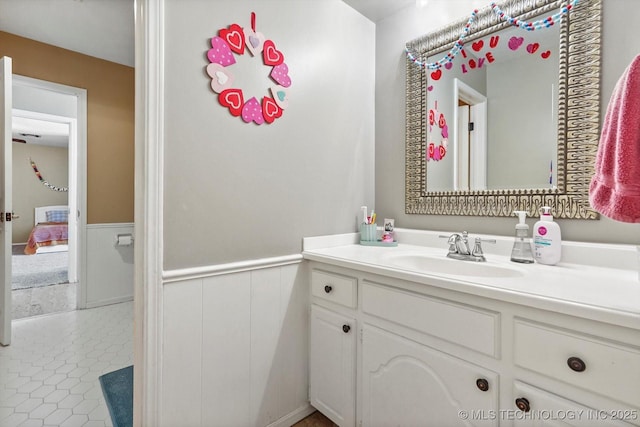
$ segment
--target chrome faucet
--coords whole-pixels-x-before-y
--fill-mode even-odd
[[[480,262],[484,262],[487,260],[484,256],[481,244],[483,242],[496,243],[496,239],[482,239],[478,237],[475,238],[473,250],[469,245],[467,230],[460,233],[454,233],[448,236],[449,251],[448,249],[447,257],[460,260],[464,260]],[[447,236],[441,236],[439,237],[447,238]]]

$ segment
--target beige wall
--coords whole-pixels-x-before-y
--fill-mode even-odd
[[[27,241],[30,232],[34,224],[34,208],[39,206],[60,205],[66,205],[68,201],[68,193],[51,190],[42,184],[36,176],[29,161],[30,157],[35,162],[43,178],[51,184],[60,187],[66,187],[68,183],[68,149],[30,144],[13,143],[13,210],[20,218],[13,220],[13,243],[23,243]]]
[[[92,57],[2,32],[0,32],[0,55],[13,57],[13,73],[25,76],[86,89],[88,105],[87,118],[88,123],[87,138],[87,222],[91,224],[133,222],[134,190],[134,68]]]

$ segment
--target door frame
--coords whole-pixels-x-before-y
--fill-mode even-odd
[[[164,109],[164,1],[152,0],[135,1],[135,197],[134,296],[134,399],[133,427],[162,425],[161,412],[162,385],[163,307],[163,219]]]
[[[86,270],[86,205],[87,160],[86,156],[87,136],[87,90],[34,78],[13,74],[13,85],[28,87],[55,92],[65,95],[76,97],[76,118],[71,118],[36,112],[25,112],[25,110],[14,109],[13,111],[28,115],[28,113],[38,116],[69,124],[71,128],[70,134],[75,127],[76,135],[75,139],[70,136],[69,151],[69,199],[75,193],[77,228],[76,246],[77,262],[77,281],[76,304],[77,310],[86,308],[87,295]],[[71,191],[73,184],[76,188]]]

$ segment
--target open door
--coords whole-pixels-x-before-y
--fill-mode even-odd
[[[3,170],[0,174],[0,344],[5,346],[11,344],[12,300],[11,296],[12,264],[11,252],[12,244],[12,121],[12,58],[3,56],[0,60],[0,132],[2,137],[0,153],[0,166]]]

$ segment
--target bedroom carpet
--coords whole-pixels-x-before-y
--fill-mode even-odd
[[[12,264],[12,289],[22,289],[46,286],[68,282],[68,252],[60,252],[29,255],[24,255],[24,245],[14,245],[13,249]]]

